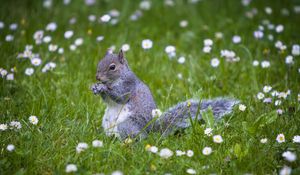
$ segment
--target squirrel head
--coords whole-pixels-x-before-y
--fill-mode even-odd
[[[124,54],[122,50],[121,49],[117,56],[116,54],[113,54],[111,50],[108,50],[106,54],[103,59],[99,61],[97,68],[96,79],[102,83],[105,84],[111,83],[120,78],[123,73],[129,69],[128,66],[127,62],[124,56]]]

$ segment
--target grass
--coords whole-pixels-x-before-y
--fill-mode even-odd
[[[255,1],[245,8],[239,0],[205,0],[193,5],[182,0],[176,0],[174,7],[166,7],[162,1],[152,1],[151,9],[143,12],[143,16],[137,21],[129,21],[130,15],[139,8],[139,1],[101,1],[92,6],[86,6],[83,1],[72,1],[67,7],[60,1],[54,1],[51,9],[44,9],[41,1],[17,0],[1,2],[0,18],[6,25],[4,29],[0,29],[0,67],[9,70],[15,66],[15,80],[0,79],[0,123],[8,123],[14,120],[20,121],[23,127],[17,131],[8,129],[0,132],[0,174],[64,174],[66,165],[70,163],[76,164],[78,168],[77,174],[110,173],[118,169],[125,174],[185,174],[188,168],[193,168],[200,174],[243,174],[247,173],[260,174],[277,174],[284,165],[291,167],[294,175],[300,173],[299,157],[295,162],[288,162],[281,156],[284,151],[291,150],[300,157],[299,143],[292,143],[293,136],[300,134],[299,104],[297,94],[300,93],[298,68],[300,68],[299,56],[294,57],[294,64],[290,66],[285,64],[285,57],[289,55],[293,44],[299,44],[300,16],[293,11],[294,5],[300,5],[298,1]],[[160,109],[165,110],[172,105],[190,98],[212,98],[222,96],[235,97],[248,107],[244,113],[235,108],[234,112],[215,124],[212,133],[222,135],[224,142],[220,144],[213,143],[212,138],[204,135],[205,122],[196,123],[181,134],[163,138],[157,133],[150,133],[148,138],[127,145],[116,139],[105,136],[101,124],[105,106],[98,96],[94,96],[89,89],[90,85],[95,82],[96,65],[110,46],[115,45],[118,50],[124,42],[130,44],[131,49],[125,54],[133,71],[149,86]],[[48,52],[48,43],[36,46],[32,37],[35,31],[42,29],[49,23],[55,21],[59,27],[55,32],[45,32],[52,37],[52,43],[64,48],[64,54]],[[257,99],[256,95],[267,84],[279,91],[291,90],[291,95],[278,107],[273,104],[266,104]],[[26,67],[33,67],[28,59],[16,59],[17,54],[23,52],[26,44],[32,44],[34,52],[40,54],[43,66],[35,67],[35,72],[31,77],[24,74]],[[146,144],[155,145],[160,149],[167,148],[174,150],[194,150],[194,157],[172,157],[166,160],[145,150]],[[98,18],[112,9],[120,10],[119,24],[113,25],[88,21],[88,15],[95,14]],[[275,25],[284,24],[284,32],[279,34],[274,31],[270,31],[265,27],[265,37],[261,40],[254,39],[253,32],[266,18]],[[175,45],[177,56],[186,56],[186,63],[180,64],[174,59],[170,60],[164,50],[167,45]],[[234,50],[241,59],[235,63],[226,62],[219,54],[222,49]],[[206,37],[214,40],[213,51],[209,54],[202,53],[203,41]],[[252,66],[252,60],[269,60],[272,65],[266,69]],[[70,51],[69,46],[78,37],[84,38],[84,44],[75,51]],[[54,70],[46,73],[40,71],[47,61],[53,61],[58,65]],[[87,142],[91,148],[77,155],[75,148],[79,142]],[[141,41],[148,38],[155,42],[150,50],[142,50]],[[279,52],[273,45],[278,39],[288,46],[286,52]],[[252,19],[246,18],[245,13],[255,7],[259,13]],[[104,148],[93,148],[90,143],[96,139],[103,140]],[[209,64],[212,57],[220,57],[220,65],[215,69]],[[30,115],[38,115],[39,125],[33,125],[27,120]],[[279,144],[275,141],[278,133],[284,133],[287,142]],[[207,157],[202,154],[202,149],[206,146],[212,147],[213,153]],[[74,30],[74,36],[67,41],[63,36],[65,30]],[[231,40],[233,35],[240,35],[243,41],[239,44],[233,44]],[[15,22],[19,25],[17,31],[9,31],[8,25]],[[186,20],[190,23],[187,28],[179,27],[179,20]],[[14,144],[16,148],[12,153],[5,150],[8,144]],[[11,42],[5,42],[6,34],[13,34],[15,39]],[[219,40],[215,38],[215,32],[223,32],[224,38]],[[273,12],[270,16],[264,12],[266,6],[273,8]],[[283,8],[289,9],[289,16],[280,15]],[[105,36],[103,42],[95,42],[98,35]],[[72,16],[78,20],[74,25],[68,23]],[[260,138],[268,138],[267,144],[260,144]],[[274,42],[267,39],[267,34],[273,34]],[[279,108],[285,112],[277,116],[275,111]],[[182,80],[177,77],[178,73],[182,73]]]

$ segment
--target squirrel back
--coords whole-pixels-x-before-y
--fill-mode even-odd
[[[164,113],[156,121],[152,116],[152,111],[157,108],[150,90],[131,70],[121,49],[118,55],[108,52],[102,60],[98,64],[96,78],[99,82],[93,85],[92,88],[94,94],[100,94],[107,106],[103,119],[102,125],[107,135],[115,135],[120,138],[124,139],[129,137],[134,138],[138,136],[142,138],[146,137],[149,132],[154,131],[158,131],[166,135],[179,128],[185,128],[189,126],[188,118],[190,117],[194,120],[198,111],[200,108],[200,113],[197,119],[201,119],[201,111],[205,111],[211,105],[215,118],[220,118],[231,112],[234,105],[238,103],[238,101],[234,99],[224,99],[220,98],[212,100],[206,100],[202,101],[192,100],[180,103],[171,108]]]

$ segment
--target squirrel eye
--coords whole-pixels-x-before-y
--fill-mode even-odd
[[[109,67],[110,70],[115,70],[116,66],[115,64],[111,64]]]

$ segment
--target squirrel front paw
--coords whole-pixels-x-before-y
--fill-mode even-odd
[[[99,94],[105,91],[106,87],[105,85],[99,83],[95,83],[97,84],[92,85],[91,89],[95,95],[98,94]]]

